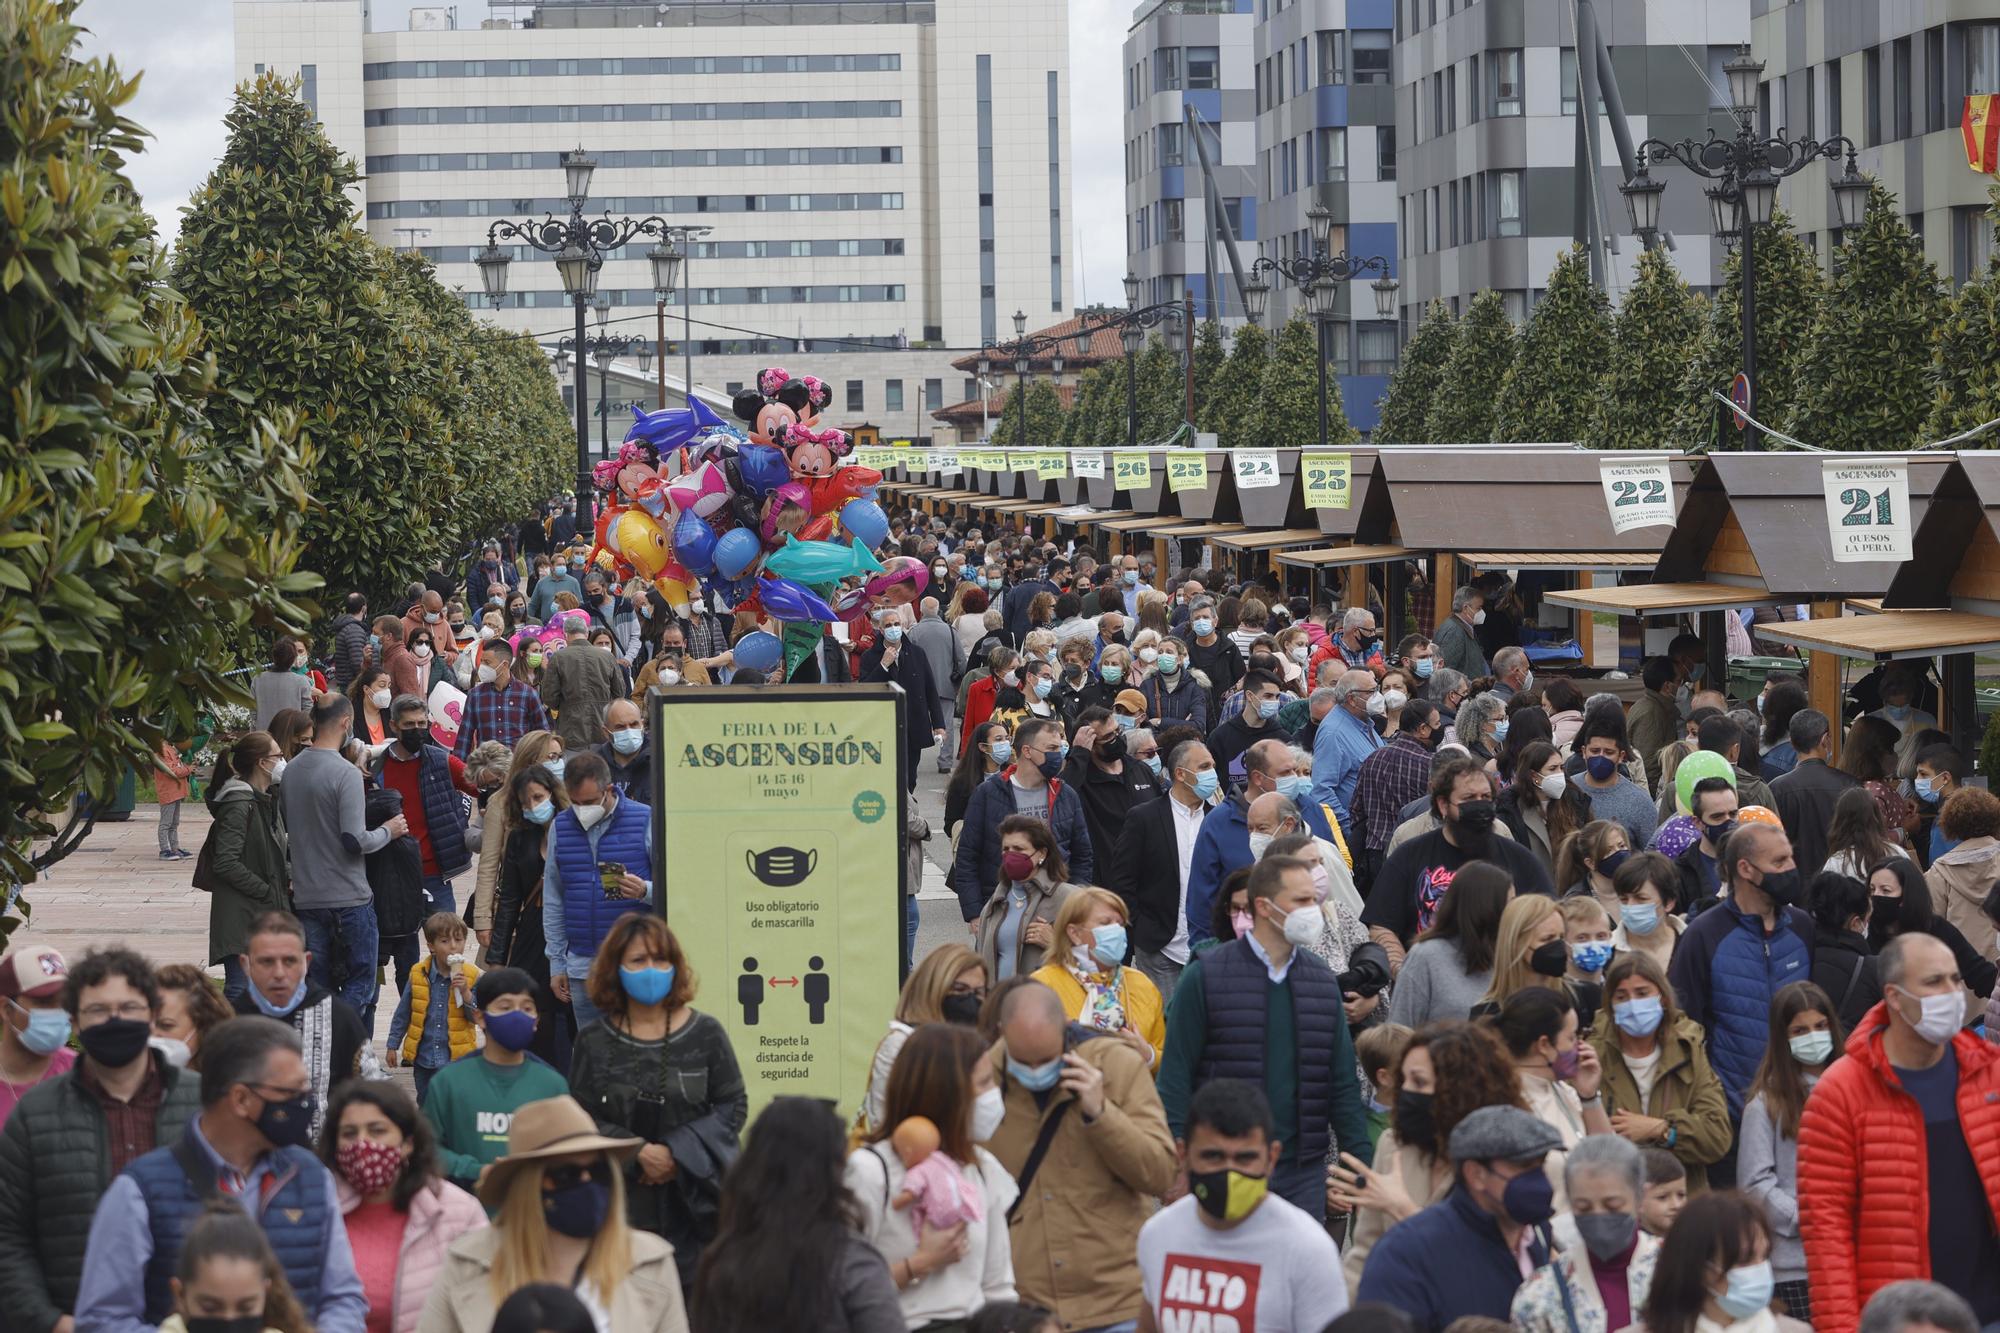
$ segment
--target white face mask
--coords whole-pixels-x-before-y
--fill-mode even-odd
[[[433,649],[428,645],[419,645],[412,650],[414,656],[420,661],[428,661],[433,655]]]
[[[1472,619],[1472,624],[1476,626],[1482,625],[1486,619],[1486,612],[1482,609],[1476,611]]]
[[[1382,717],[1386,715],[1388,708],[1386,699],[1381,693],[1370,695],[1367,701],[1366,710],[1371,717]]]
[[[1408,703],[1408,696],[1405,692],[1393,689],[1384,692],[1382,696],[1384,700],[1386,710],[1392,712],[1400,711]]]
[[[177,1069],[185,1068],[191,1058],[192,1053],[186,1042],[179,1039],[154,1035],[148,1039],[148,1045],[161,1053],[169,1065]]]
[[[281,781],[288,761],[282,756],[278,756],[270,768],[270,779],[274,784]]]
[[[1966,1008],[1963,990],[1955,989],[1940,994],[1918,997],[1902,992],[1903,997],[1918,1000],[1921,1014],[1911,1025],[1919,1038],[1930,1044],[1940,1046],[1950,1041],[1963,1026]]]
[[[681,673],[670,668],[660,670],[657,677],[662,685],[669,686],[679,685],[682,679]]]
[[[572,810],[581,826],[587,830],[602,820],[607,813],[605,807],[600,803],[584,804],[580,803],[572,805]]]
[[[378,711],[388,708],[392,700],[392,693],[387,690],[378,690],[370,694],[369,701]]]
[[[1567,785],[1567,780],[1564,772],[1558,771],[1542,776],[1537,784],[1543,796],[1552,801],[1561,797]]]
[[[479,683],[493,683],[497,676],[497,671],[493,666],[483,665],[477,669],[477,679]]]
[[[1324,923],[1321,910],[1316,906],[1305,906],[1286,914],[1283,926],[1283,934],[1290,943],[1299,948],[1309,947],[1319,939]]]
[[[1276,838],[1275,834],[1251,831],[1248,835],[1249,848],[1254,862],[1263,859],[1271,844]]]
[[[971,1113],[971,1136],[974,1142],[987,1142],[998,1130],[1004,1117],[1004,1098],[1000,1089],[994,1086],[977,1095]]]

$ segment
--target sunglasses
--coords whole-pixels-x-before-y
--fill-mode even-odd
[[[561,1191],[582,1183],[597,1180],[598,1167],[593,1164],[570,1163],[549,1168],[544,1173],[544,1189],[551,1192]]]

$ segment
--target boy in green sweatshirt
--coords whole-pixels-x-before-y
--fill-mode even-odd
[[[490,1163],[505,1155],[513,1112],[522,1104],[568,1094],[565,1077],[526,1050],[536,1034],[535,981],[521,969],[502,967],[481,974],[474,986],[475,1022],[487,1036],[482,1051],[443,1066],[431,1080],[422,1110],[433,1127],[446,1177],[472,1191]]]

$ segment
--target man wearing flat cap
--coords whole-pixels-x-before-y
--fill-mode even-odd
[[[1553,1185],[1544,1169],[1547,1155],[1562,1144],[1551,1125],[1515,1106],[1486,1106],[1471,1113],[1453,1129],[1448,1146],[1456,1180],[1446,1197],[1386,1232],[1371,1252],[1359,1283],[1358,1302],[1381,1301],[1407,1312],[1420,1328],[1438,1330],[1466,1315],[1508,1320],[1515,1292],[1528,1275],[1548,1261],[1550,1249],[1547,1224],[1553,1212]]]

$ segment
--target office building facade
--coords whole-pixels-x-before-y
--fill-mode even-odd
[[[702,228],[665,315],[669,376],[680,380],[683,314],[691,314],[695,383],[726,392],[753,381],[757,368],[778,363],[816,374],[835,386],[830,421],[878,426],[884,439],[928,437],[931,411],[971,394],[951,361],[982,342],[1008,336],[1016,308],[1041,325],[1071,309],[1067,0],[1015,0],[1003,7],[938,0],[648,0],[550,0],[491,8],[499,16],[467,30],[434,6],[410,10],[408,30],[374,30],[392,21],[380,0],[333,0],[238,0],[235,7],[237,79],[270,69],[299,79],[335,143],[365,168],[357,202],[376,240],[429,253],[443,279],[485,310],[474,259],[494,221],[566,213],[560,155],[580,145],[598,160],[588,210]],[[553,262],[518,244],[497,323],[556,339],[574,318]],[[652,336],[656,304],[643,242],[616,253],[600,274],[612,332]]]

